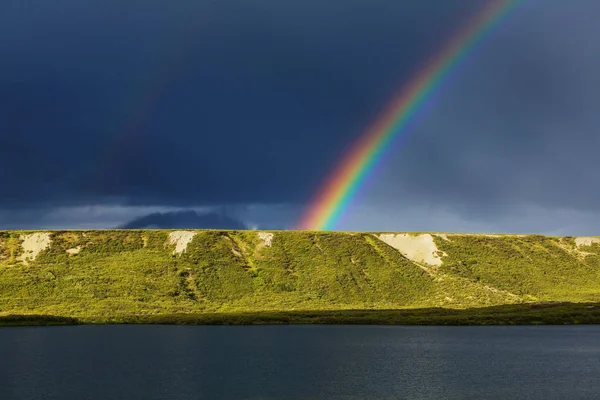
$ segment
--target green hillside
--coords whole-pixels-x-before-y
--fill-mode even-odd
[[[95,322],[195,322],[276,321],[291,322],[307,317],[302,322],[344,322],[360,315],[356,321],[402,323],[411,321],[399,317],[426,313],[441,307],[463,311],[438,310],[436,315],[479,315],[490,310],[528,310],[548,302],[576,303],[578,319],[567,322],[591,322],[585,313],[599,317],[595,303],[600,303],[600,238],[590,238],[501,235],[338,233],[281,231],[219,231],[115,230],[111,231],[64,231],[36,232],[0,231],[0,323],[29,323],[37,318],[48,323]],[[417,323],[428,323],[424,316]]]

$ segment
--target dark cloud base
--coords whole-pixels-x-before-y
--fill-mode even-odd
[[[124,229],[140,229],[144,228],[163,229],[244,229],[248,228],[244,223],[231,217],[222,215],[218,213],[197,214],[197,212],[189,210],[161,213],[159,212],[136,218],[120,227]]]

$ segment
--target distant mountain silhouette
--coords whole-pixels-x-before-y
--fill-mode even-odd
[[[247,229],[247,227],[243,222],[215,212],[204,214],[200,214],[191,210],[178,211],[162,213],[158,212],[136,218],[125,224],[120,228],[129,229],[140,229],[144,228],[167,229],[177,229],[181,228],[192,229]]]

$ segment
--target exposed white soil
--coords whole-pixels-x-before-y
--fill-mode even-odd
[[[439,251],[431,234],[412,235],[408,234],[382,234],[377,237],[387,244],[396,249],[407,258],[418,263],[424,263],[433,266],[441,266],[442,262]]]
[[[450,241],[450,239],[449,239],[447,234],[438,234],[435,236],[442,238],[443,240]]]
[[[512,297],[518,297],[518,296],[514,294],[504,290],[499,289],[486,285],[484,285],[483,288],[494,293],[500,293],[505,294]]]
[[[576,256],[583,260],[589,255],[594,254],[583,250],[581,247],[594,245],[592,244],[596,243],[600,243],[600,239],[592,237],[579,237],[575,239],[575,245],[573,248],[572,244],[567,242],[562,238],[555,244],[563,250]]]
[[[240,258],[243,256],[240,252],[233,248],[231,248],[232,253],[237,257],[241,257]]]
[[[70,255],[74,255],[80,253],[81,249],[82,251],[82,246],[77,246],[77,247],[65,250]]]
[[[273,233],[263,232],[258,232],[258,237],[262,240],[264,245],[268,247],[271,247],[272,243],[272,238],[273,240],[274,235]]]
[[[586,246],[591,246],[596,243],[600,244],[600,238],[594,237],[578,237],[575,239],[575,243],[577,247]]]
[[[39,253],[49,247],[51,243],[50,234],[46,232],[42,232],[40,233],[34,233],[26,235],[21,235],[20,237],[22,241],[21,245],[23,249],[23,253],[17,258],[25,264],[28,264],[28,261],[32,261],[35,260]]]
[[[174,231],[169,234],[169,244],[175,245],[175,249],[172,254],[181,254],[186,251],[188,245],[196,234],[196,232],[188,231]]]

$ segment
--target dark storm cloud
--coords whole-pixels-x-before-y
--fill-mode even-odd
[[[158,212],[139,217],[123,225],[122,228],[127,229],[157,228],[162,229],[171,229],[175,228],[186,229],[230,229],[239,230],[248,228],[244,223],[229,216],[214,212],[203,214],[199,214],[192,210],[183,210],[163,213]]]
[[[3,183],[0,210],[20,210],[0,212],[0,222],[24,223],[27,214],[55,227],[61,217],[74,226],[64,209],[92,216],[87,221],[117,225],[150,213],[174,211],[142,207],[186,207],[220,204],[255,204],[244,216],[246,223],[272,228],[292,226],[299,210],[343,154],[404,82],[486,1],[297,0],[145,1],[7,1],[0,6],[0,179]],[[540,223],[559,209],[563,226],[569,218],[597,221],[600,190],[597,181],[600,115],[597,110],[600,81],[599,29],[594,18],[600,14],[600,3],[594,0],[523,0],[523,6],[506,20],[469,58],[412,130],[398,143],[366,190],[348,223],[348,229],[391,229],[388,221],[418,221],[435,214],[442,223],[420,225],[443,230],[480,229],[561,231],[559,226]],[[491,219],[510,214],[520,216],[507,225]],[[104,205],[102,214],[88,213],[85,205]],[[531,225],[518,223],[531,214]]]
[[[397,83],[481,2],[403,2],[350,0],[342,2],[300,1],[236,1],[170,2],[148,1],[106,2],[97,1],[23,2],[10,0],[3,3],[0,19],[0,43],[4,60],[0,68],[0,117],[2,177],[6,190],[1,199],[3,207],[21,207],[111,203],[138,205],[184,205],[188,204],[300,202],[307,199],[350,142],[377,111]]]

